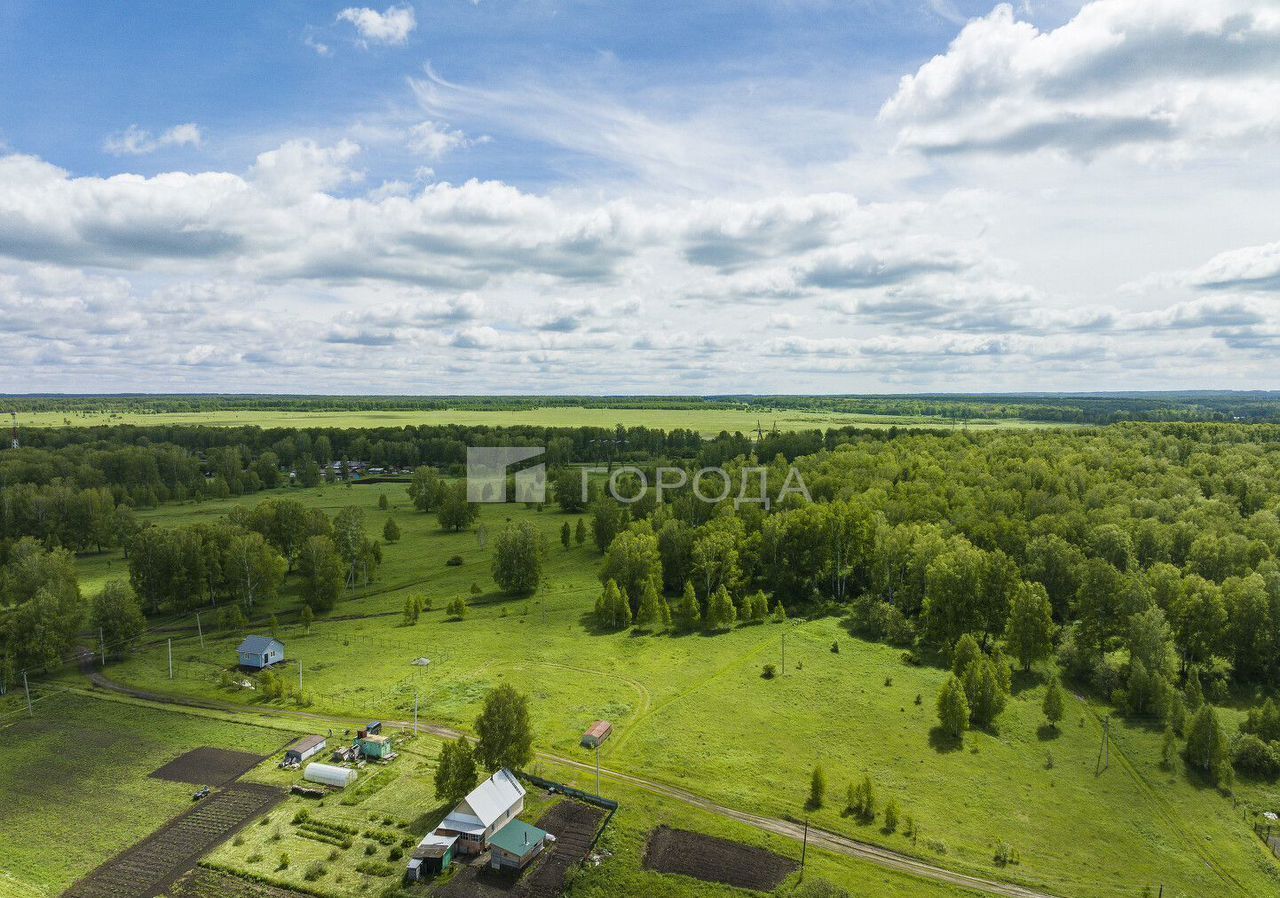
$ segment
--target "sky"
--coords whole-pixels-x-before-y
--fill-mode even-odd
[[[1280,389],[1280,0],[1023,0],[1014,5],[964,0],[598,0],[419,0],[366,7],[327,2],[6,2],[0,5],[0,392],[158,392],[650,394]]]

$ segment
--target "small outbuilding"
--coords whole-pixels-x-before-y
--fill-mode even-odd
[[[303,777],[306,780],[344,789],[358,778],[358,773],[354,769],[314,762],[304,768]]]
[[[253,636],[247,636],[237,649],[240,666],[249,669],[263,669],[285,661],[285,648],[283,643],[273,637]]]
[[[607,721],[602,720],[598,720],[589,728],[583,736],[580,743],[582,747],[594,749],[599,747],[604,741],[608,739],[612,732],[611,724]]]
[[[490,864],[493,869],[521,870],[543,851],[548,835],[545,831],[515,818],[490,837]]]
[[[302,739],[285,750],[285,763],[300,764],[322,751],[328,746],[326,740],[323,736],[313,735]]]
[[[363,756],[367,758],[388,760],[394,757],[393,743],[389,737],[375,734],[366,734],[358,737],[355,744]]]
[[[457,836],[440,834],[433,832],[426,835],[415,849],[411,852],[405,879],[411,882],[444,872],[452,865],[457,842]]]

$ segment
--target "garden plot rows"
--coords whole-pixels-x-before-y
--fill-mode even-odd
[[[563,893],[567,870],[585,857],[606,814],[603,809],[566,799],[548,810],[539,820],[537,826],[556,836],[556,840],[547,857],[541,860],[528,878],[526,894],[530,898],[557,898]]]
[[[281,790],[257,784],[236,784],[223,791],[216,793],[102,866],[73,886],[64,894],[64,898],[149,898],[159,894],[194,865],[209,850],[231,836],[248,822],[279,802],[285,796]]]
[[[709,882],[717,882],[741,888],[767,892],[773,891],[798,867],[797,863],[767,850],[743,845],[711,836],[660,826],[651,833],[645,852],[644,867],[661,873],[678,874]]]

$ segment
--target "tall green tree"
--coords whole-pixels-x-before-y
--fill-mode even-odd
[[[119,580],[111,580],[91,600],[90,622],[93,628],[106,643],[108,653],[117,657],[124,657],[132,652],[146,625],[140,602],[126,583]]]
[[[1229,772],[1229,748],[1226,734],[1222,727],[1216,712],[1210,705],[1204,705],[1194,715],[1187,729],[1186,758],[1189,764],[1216,784]]]
[[[468,502],[465,483],[459,482],[443,490],[441,498],[437,506],[437,518],[441,529],[457,532],[470,528],[479,515],[479,510],[476,504]]]
[[[332,539],[326,536],[312,536],[306,541],[299,555],[299,569],[302,579],[302,596],[306,605],[314,611],[328,611],[334,607],[343,584],[344,570],[343,562]]]
[[[398,542],[401,537],[401,532],[399,527],[394,518],[388,516],[383,528],[383,538],[388,543],[393,543]]]
[[[1042,709],[1045,717],[1055,730],[1058,723],[1064,715],[1064,694],[1056,675],[1051,678],[1043,700]]]
[[[448,804],[455,804],[460,801],[476,787],[478,780],[476,761],[471,746],[464,735],[455,741],[446,741],[441,750],[434,779],[436,797]]]
[[[708,602],[706,618],[706,625],[708,630],[716,631],[730,629],[737,620],[737,610],[726,588],[722,585],[715,590]]]
[[[701,623],[701,609],[692,583],[687,582],[680,598],[673,613],[676,627],[682,632],[688,632],[698,629]]]
[[[541,532],[528,520],[518,524],[509,525],[500,532],[495,540],[492,567],[494,581],[505,592],[512,594],[530,594],[536,591],[541,579],[543,561],[546,553],[545,542]]]
[[[940,725],[944,733],[956,739],[961,739],[969,724],[970,711],[963,684],[952,674],[943,685],[937,698],[937,712]]]
[[[434,468],[426,466],[419,466],[414,472],[407,488],[407,492],[415,509],[421,512],[429,512],[435,510],[444,498],[445,488],[444,482]]]
[[[1046,659],[1052,652],[1053,638],[1055,627],[1052,616],[1052,607],[1046,590],[1040,583],[1020,583],[1013,595],[1005,632],[1006,643],[1010,652],[1022,665],[1024,671],[1029,671],[1034,663]]]
[[[635,523],[617,535],[608,546],[599,576],[602,581],[614,580],[633,602],[633,612],[638,612],[638,603],[650,587],[658,590],[663,582],[662,565],[657,539],[648,523],[643,521]]]
[[[482,709],[474,724],[477,737],[474,755],[478,763],[490,772],[501,769],[520,770],[533,759],[532,746],[533,739],[527,697],[508,684],[502,684],[492,689],[486,694]]]

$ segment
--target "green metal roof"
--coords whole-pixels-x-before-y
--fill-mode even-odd
[[[545,831],[515,818],[490,838],[490,844],[496,846],[509,853],[522,858],[536,848],[546,837]]]

